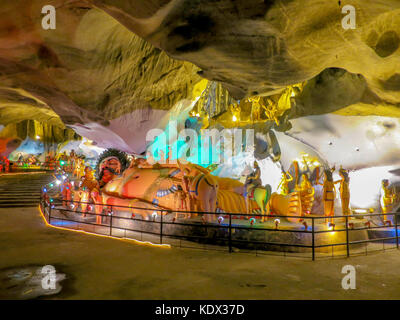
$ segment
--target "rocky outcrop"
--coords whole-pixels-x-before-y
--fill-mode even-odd
[[[41,25],[43,0],[23,0],[2,3],[0,9],[0,123],[5,124],[32,119],[59,125],[65,123],[79,133],[106,147],[114,146],[126,151],[140,153],[144,151],[146,131],[159,125],[171,109],[187,110],[205,88],[203,78],[217,82],[230,92],[230,99],[241,99],[254,95],[268,96],[281,94],[288,85],[307,82],[292,109],[286,112],[289,118],[328,113],[347,115],[370,115],[399,116],[400,96],[400,78],[398,68],[400,64],[400,4],[397,0],[351,1],[356,10],[356,29],[344,30],[341,24],[343,18],[342,9],[348,1],[270,0],[222,1],[204,0],[94,0],[80,1],[58,0],[53,3],[57,10],[56,30],[44,30]]]

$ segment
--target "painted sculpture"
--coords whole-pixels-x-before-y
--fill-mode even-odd
[[[312,212],[311,211],[314,201],[314,195],[315,191],[310,180],[309,179],[307,174],[303,174],[301,183],[297,186],[296,191],[298,191],[300,194],[302,213],[302,215],[308,215]]]
[[[280,189],[280,194],[281,194],[285,196],[289,194],[289,182],[293,181],[293,176],[288,172],[284,172],[286,171],[282,170],[282,175],[281,180],[277,188],[279,191]]]

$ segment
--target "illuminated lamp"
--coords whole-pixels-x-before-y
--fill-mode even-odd
[[[274,220],[275,226],[275,227],[277,230],[280,223],[280,219],[276,219]]]
[[[89,205],[88,207],[89,211],[92,211],[93,209],[92,205]]]
[[[71,209],[74,209],[75,207],[75,205],[73,203],[70,205]]]
[[[51,182],[49,186],[52,188],[54,186]]]
[[[40,138],[39,134],[38,136],[37,134],[35,138],[37,139],[35,140],[37,140],[41,139]]]
[[[65,161],[61,160],[60,163],[61,166],[64,166],[65,165]]]
[[[60,180],[56,180],[56,184],[59,185],[61,184],[61,181]]]
[[[51,203],[55,201],[54,200],[52,197],[50,200]]]
[[[253,217],[251,218],[250,219],[250,224],[253,225],[254,225],[254,224],[256,221],[257,220]]]
[[[218,223],[221,224],[224,220],[225,219],[221,216],[219,217],[218,218]]]
[[[235,122],[237,121],[237,118],[234,114],[232,117],[232,121]]]
[[[43,192],[46,193],[47,192],[47,188],[43,188]]]
[[[157,216],[157,212],[155,211],[153,211],[152,216],[154,219],[155,220]]]

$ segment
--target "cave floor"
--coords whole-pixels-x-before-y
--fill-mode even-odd
[[[57,295],[44,297],[43,299],[400,299],[400,285],[397,280],[400,263],[400,252],[396,249],[356,257],[319,260],[315,261],[281,256],[257,256],[253,254],[220,252],[189,249],[148,247],[114,239],[100,237],[47,227],[41,217],[37,207],[25,208],[0,209],[0,269],[30,265],[55,265],[57,272],[66,273],[67,279],[62,282],[63,290]],[[357,270],[356,290],[344,290],[341,286],[342,277],[341,270],[347,264],[353,265]]]

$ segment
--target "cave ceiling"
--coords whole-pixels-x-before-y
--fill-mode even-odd
[[[268,96],[279,95],[289,86],[303,82],[304,88],[296,98],[296,107],[287,112],[290,119],[329,113],[347,116],[373,116],[400,117],[400,0],[353,1],[313,0],[235,0],[171,0],[91,0],[86,1],[60,0],[17,0],[0,3],[0,123],[4,125],[25,120],[47,121],[60,126],[66,125],[104,146],[114,146],[126,151],[139,153],[143,151],[146,131],[154,127],[178,104],[182,108],[190,106],[206,87],[207,80],[216,82],[229,92],[231,99],[242,100],[253,95]],[[49,3],[56,8],[57,21],[56,30],[43,30],[41,8]],[[341,9],[346,3],[356,7],[357,29],[343,30],[341,23],[343,16]]]

